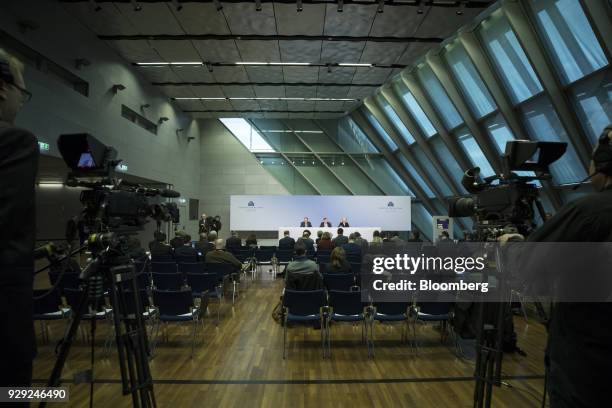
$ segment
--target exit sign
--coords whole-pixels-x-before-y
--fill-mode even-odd
[[[42,142],[39,141],[38,143],[39,147],[39,151],[49,151],[50,149],[50,145],[48,143]]]

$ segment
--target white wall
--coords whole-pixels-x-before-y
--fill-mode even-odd
[[[248,194],[267,195],[273,195],[280,194],[285,195],[290,194],[259,162],[225,127],[221,122],[215,119],[201,120],[200,125],[201,137],[200,141],[201,167],[200,213],[204,212],[209,215],[221,215],[223,227],[221,233],[222,238],[229,236],[230,212],[230,195]]]
[[[55,78],[32,67],[26,67],[25,79],[28,88],[33,94],[33,98],[18,116],[17,125],[29,129],[42,141],[49,143],[51,147],[49,154],[59,156],[56,146],[57,136],[64,133],[88,132],[107,144],[114,146],[129,168],[130,174],[170,184],[186,198],[200,198],[200,150],[198,121],[193,120],[171,104],[167,97],[150,85],[110,48],[63,10],[59,1],[40,1],[0,2],[0,27],[18,40],[89,82],[89,97],[83,96]],[[140,106],[144,104],[152,105],[143,114],[154,123],[163,115],[171,119],[161,125],[156,136],[120,116],[122,103],[141,114]],[[193,237],[197,235],[197,221],[188,221],[187,206],[181,214],[182,225]],[[18,20],[28,20],[38,25],[37,29],[21,34],[17,24]],[[92,64],[77,71],[73,66],[76,58],[85,58]],[[115,95],[110,91],[113,84],[124,84],[127,89]],[[186,129],[180,137],[175,133],[177,128]],[[187,143],[186,136],[196,137],[191,143]]]

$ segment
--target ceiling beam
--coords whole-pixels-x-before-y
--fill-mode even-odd
[[[492,4],[495,0],[457,0],[453,1],[445,0],[417,0],[397,2],[386,1],[385,7],[419,6],[430,7],[457,8],[462,2],[466,8],[485,8]],[[369,5],[373,4],[371,0],[343,0],[343,4]],[[269,3],[296,4],[296,0],[260,0],[262,4]],[[214,3],[216,0],[189,0],[187,1],[179,0],[179,4],[198,3]],[[329,0],[302,0],[302,4],[330,4]],[[129,3],[133,0],[93,0],[97,3]],[[173,0],[139,0],[138,3],[168,3],[172,4]],[[252,0],[221,0],[220,3],[252,3]],[[58,0],[62,3],[85,3],[91,0]]]
[[[308,113],[317,114],[324,113],[345,114],[348,112],[341,110],[319,110],[321,111],[313,110],[262,110],[264,109],[256,110],[236,110],[232,109],[226,110],[220,110],[210,109],[208,110],[183,110],[184,113]]]
[[[99,35],[98,38],[102,40],[120,41],[121,40],[140,40],[144,41],[157,40],[173,40],[177,41],[196,40],[231,40],[284,41],[331,41],[354,42],[381,42],[418,43],[428,43],[437,44],[442,42],[444,38],[429,37],[399,37],[383,36],[379,37],[367,36],[348,36],[316,35],[258,35],[252,34],[248,35],[224,34],[181,34],[177,35],[161,34],[135,34],[131,35]]]
[[[278,86],[289,87],[293,86],[308,87],[369,87],[376,88],[382,86],[382,83],[373,84],[371,83],[334,83],[310,82],[306,83],[300,82],[297,83],[293,82],[288,83],[282,82],[152,82],[151,85],[164,86],[232,86]]]

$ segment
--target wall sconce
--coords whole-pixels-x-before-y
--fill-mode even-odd
[[[158,121],[159,126],[160,125],[169,120],[169,118],[167,117],[160,117]],[[178,133],[178,128],[177,131]]]
[[[112,86],[112,90],[114,94],[116,94],[120,91],[122,91],[126,89],[126,88],[127,87],[122,84],[116,84]]]

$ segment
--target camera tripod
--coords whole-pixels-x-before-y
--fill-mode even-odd
[[[90,385],[90,407],[93,406],[93,389],[94,345],[96,326],[95,314],[103,304],[105,289],[108,293],[112,310],[113,326],[117,347],[123,395],[132,394],[132,406],[140,408],[156,407],[153,386],[153,382],[148,363],[148,357],[150,353],[143,317],[143,307],[141,303],[134,265],[128,256],[122,253],[113,233],[91,234],[86,245],[67,256],[80,252],[86,247],[92,251],[93,259],[84,269],[81,275],[85,283],[83,293],[73,314],[71,323],[59,346],[58,356],[47,384],[48,388],[60,386],[62,371],[81,321],[88,314],[91,325],[91,370],[85,373]],[[38,407],[45,407],[47,403],[43,402]]]

